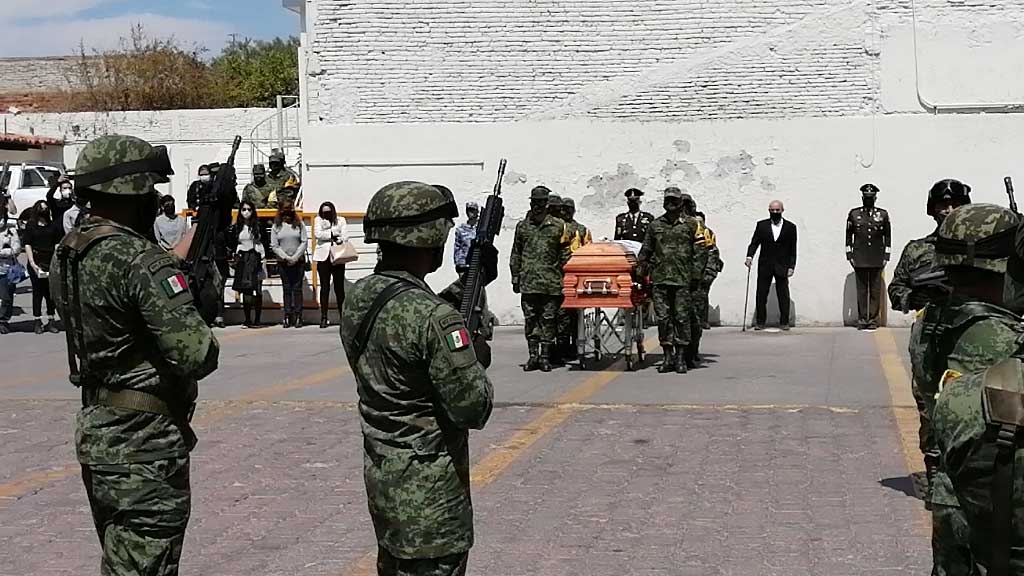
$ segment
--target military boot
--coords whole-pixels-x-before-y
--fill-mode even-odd
[[[553,369],[550,361],[550,357],[552,345],[549,343],[540,343],[539,367],[542,372],[549,372]]]
[[[675,351],[675,360],[674,358],[675,372],[678,374],[684,374],[688,372],[690,360],[688,352],[689,346],[676,346]]]
[[[690,369],[695,369],[700,366],[699,361],[699,356],[696,349],[696,345],[690,344],[684,349],[686,350],[685,361],[685,365]]]
[[[674,371],[675,367],[674,349],[670,346],[663,346],[663,361],[661,365],[658,369],[658,373],[669,373]]]
[[[529,359],[524,367],[524,371],[529,372],[538,370],[540,365],[539,358],[539,346],[537,343],[529,342],[528,345],[529,355]]]

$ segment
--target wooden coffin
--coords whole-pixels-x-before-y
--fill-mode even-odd
[[[612,242],[595,242],[579,248],[574,254],[564,268],[563,288],[564,300],[563,307],[572,309],[605,307],[612,308],[633,308],[633,269],[636,263],[636,256],[620,245]]]

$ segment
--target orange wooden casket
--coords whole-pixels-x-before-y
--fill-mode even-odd
[[[635,255],[617,243],[609,242],[595,242],[577,249],[564,268],[563,289],[564,299],[563,308],[575,309],[586,308],[631,308],[635,306],[635,298],[632,273],[636,262]]]

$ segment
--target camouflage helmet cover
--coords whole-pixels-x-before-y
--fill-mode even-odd
[[[77,188],[115,195],[142,195],[156,193],[155,184],[169,182],[167,176],[174,174],[167,153],[166,147],[160,146],[155,147],[143,140],[132,136],[108,135],[96,139],[88,143],[80,152],[76,164],[73,179]]]
[[[260,163],[253,166],[252,172],[254,176],[259,175],[266,176],[266,169],[264,164]]]
[[[534,187],[531,191],[530,198],[532,200],[548,200],[551,194],[551,190],[543,185]]]
[[[549,194],[548,199],[548,208],[556,208],[562,206],[563,201],[561,196],[554,194]]]
[[[451,195],[436,187],[421,182],[403,181],[386,185],[371,198],[364,221],[365,241],[369,243],[388,242],[410,247],[431,248],[444,246],[458,212],[457,204]]]
[[[936,240],[936,264],[940,266],[964,266],[1001,273],[1005,273],[1007,259],[1012,248],[1014,235],[1018,222],[1018,216],[1008,209],[994,204],[970,204],[956,208],[946,217],[939,230],[939,234]]]

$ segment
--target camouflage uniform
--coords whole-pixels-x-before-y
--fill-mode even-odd
[[[577,349],[576,344],[579,314],[577,310],[572,310],[560,307],[557,319],[557,335],[559,354],[566,359],[575,359]],[[562,198],[560,215],[567,225],[567,231],[570,238],[570,252],[574,252],[582,246],[592,243],[591,233],[586,226],[575,220],[575,204],[572,198]]]
[[[982,371],[1010,356],[1017,348],[1018,339],[1024,334],[1024,327],[1017,316],[1010,311],[990,303],[967,300],[954,290],[949,305],[932,304],[927,308],[929,320],[917,324],[933,327],[927,331],[916,328],[911,358],[915,377],[924,396],[933,398],[943,388],[943,383],[960,375]],[[975,257],[973,251],[974,243],[1016,226],[1016,218],[1011,211],[993,205],[977,204],[957,209],[946,220],[940,228],[936,260],[938,266],[966,266],[1000,273],[1005,272],[1006,260],[987,255]],[[933,475],[930,484],[929,497],[933,518],[932,543],[935,575],[972,574],[968,525],[946,469],[940,465]],[[972,243],[961,254],[950,242]],[[926,412],[935,405],[933,400],[927,400]]]
[[[257,209],[265,209],[270,208],[269,202],[270,196],[274,189],[266,179],[266,171],[262,164],[258,164],[253,167],[253,181],[245,186],[243,190],[242,200],[251,202],[255,205]],[[263,184],[259,186],[256,182],[257,178],[263,178]]]
[[[478,360],[459,312],[432,292],[423,280],[405,271],[380,271],[356,283],[347,295],[342,312],[342,341],[357,382],[364,444],[364,480],[379,547],[377,572],[382,575],[464,575],[468,552],[473,543],[473,512],[470,494],[468,429],[482,429],[492,411],[493,387]],[[388,242],[414,248],[443,247],[454,222],[442,217],[416,223],[387,224],[388,219],[415,217],[450,205],[456,214],[455,204],[432,185],[401,181],[384,187],[371,199],[364,224],[367,242]],[[394,285],[406,288],[384,302],[364,341],[357,341],[362,323],[380,294]]]
[[[672,366],[679,366],[691,337],[692,296],[697,280],[696,252],[698,248],[698,220],[682,214],[674,218],[667,213],[654,220],[647,229],[645,240],[637,259],[640,275],[650,275],[654,287],[653,296],[655,311],[658,323],[660,343],[670,357],[674,351],[678,357],[666,358]],[[666,191],[666,198],[683,198],[676,188],[675,192]]]
[[[695,298],[698,308],[698,318],[703,330],[709,329],[709,295],[711,286],[724,267],[724,263],[721,258],[716,236],[712,230],[702,224],[702,233],[704,237],[702,244],[707,251],[707,258]]]
[[[189,455],[197,440],[187,422],[198,392],[197,381],[216,369],[219,350],[217,341],[193,306],[191,294],[172,256],[133,230],[114,221],[91,216],[63,239],[53,259],[51,290],[66,324],[68,342],[77,355],[72,367],[72,381],[82,386],[83,407],[76,417],[76,447],[95,524],[103,550],[101,574],[177,575],[178,565],[190,512]],[[95,199],[100,195],[156,196],[155,183],[166,182],[170,168],[139,167],[135,173],[100,182],[92,173],[110,166],[151,158],[154,148],[136,137],[106,136],[87,144],[78,157],[75,176],[80,193]]]
[[[560,219],[547,213],[538,224],[532,218],[531,213],[517,224],[510,260],[510,269],[514,290],[522,295],[522,307],[525,323],[525,332],[532,362],[540,359],[542,363],[549,359],[550,349],[556,338],[556,321],[562,295],[563,267],[571,255],[567,225]],[[532,200],[547,199],[551,194],[544,189],[540,191],[536,189],[531,194]]]

